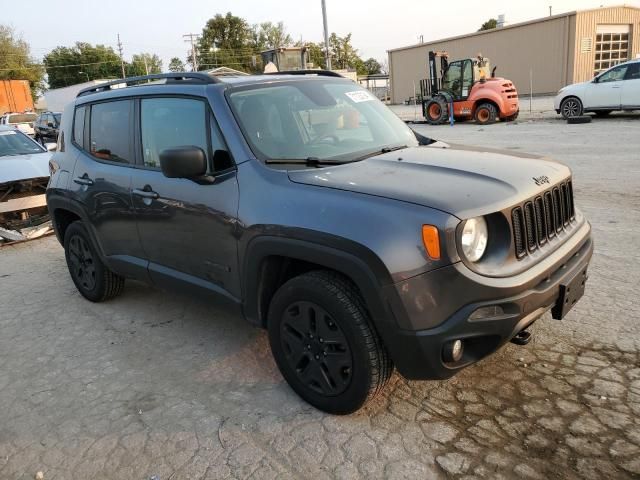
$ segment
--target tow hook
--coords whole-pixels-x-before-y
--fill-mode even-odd
[[[532,336],[531,333],[525,330],[523,330],[519,332],[509,341],[512,343],[523,346],[523,345],[527,345],[530,341]]]

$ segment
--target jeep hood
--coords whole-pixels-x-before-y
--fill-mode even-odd
[[[362,161],[317,169],[292,170],[287,173],[292,182],[350,191],[413,203],[437,209],[454,215],[461,219],[498,211],[521,202],[547,189],[570,175],[570,170],[562,164],[537,156],[476,147],[452,146],[448,148],[435,148],[422,145],[375,156]]]

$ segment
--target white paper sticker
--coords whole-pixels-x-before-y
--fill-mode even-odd
[[[0,131],[0,136],[14,135],[18,134],[14,131]]]
[[[359,103],[373,100],[375,97],[368,92],[363,90],[359,90],[357,91],[345,92],[345,96],[346,95],[355,103]]]

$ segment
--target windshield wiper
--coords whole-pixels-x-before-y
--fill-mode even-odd
[[[348,163],[348,161],[335,160],[325,159],[320,159],[317,157],[308,157],[306,158],[292,158],[270,159],[265,160],[265,163],[270,164],[303,164],[307,166],[316,167],[323,165],[338,165]]]
[[[375,156],[407,148],[409,147],[406,145],[399,145],[401,146],[388,147],[384,147],[378,150],[376,150],[355,158],[353,161],[357,161],[366,159]]]

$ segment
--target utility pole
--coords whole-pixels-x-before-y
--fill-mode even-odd
[[[126,78],[125,71],[125,69],[123,57],[123,49],[122,44],[120,40],[120,36],[118,32],[117,38],[118,38],[117,46],[118,45],[119,54],[121,62],[122,76],[122,78]]]
[[[550,4],[549,9],[549,16],[552,16],[552,7]]]
[[[200,38],[200,34],[189,33],[182,36],[185,38],[184,42],[190,42],[191,46],[192,58],[192,71],[197,71],[198,67],[197,54],[195,46],[195,42]]]
[[[147,61],[146,54],[143,53],[142,55],[147,77],[149,74],[149,69]]]
[[[326,6],[325,0],[321,0],[322,5],[323,23],[324,31],[325,53],[325,59],[326,69],[329,70],[331,69],[331,60],[329,50],[329,41],[328,28],[327,21]]]

